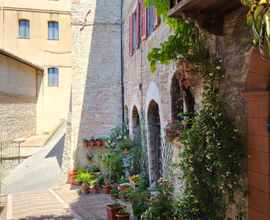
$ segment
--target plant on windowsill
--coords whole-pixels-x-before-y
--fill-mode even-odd
[[[97,138],[96,141],[97,146],[100,147],[102,146],[102,138]]]
[[[95,138],[93,136],[90,140],[90,145],[91,147],[95,147]]]

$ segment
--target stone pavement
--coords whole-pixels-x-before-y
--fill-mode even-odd
[[[104,194],[103,189],[99,189],[99,194],[95,194],[91,193],[87,195],[78,195],[78,189],[81,187],[68,184],[67,184],[53,190],[70,206],[70,208],[74,211],[83,219],[86,220],[107,220],[107,214],[105,206],[106,205],[112,204],[116,201],[109,196],[111,195],[108,195]],[[127,205],[127,209],[132,215],[130,216],[130,220],[135,218],[134,217],[132,211],[131,203],[129,202],[123,202],[120,200],[117,202]]]
[[[107,220],[107,215],[105,205],[112,204],[115,202],[110,196],[103,193],[103,189],[99,189],[99,194],[95,194],[91,193],[87,195],[78,195],[79,186],[67,184],[52,190],[51,189],[18,193],[12,193],[7,196],[7,205],[6,218],[2,218],[0,219],[15,220],[51,220],[55,219],[90,220]],[[127,205],[128,211],[132,213],[131,202],[123,202],[119,200],[120,203]],[[134,215],[130,215],[130,220],[134,219]]]

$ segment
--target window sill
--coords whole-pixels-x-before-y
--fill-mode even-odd
[[[46,40],[53,41],[59,41],[59,39],[48,39]]]
[[[48,85],[48,87],[59,87],[59,85],[57,86]]]
[[[22,37],[18,37],[18,39],[30,39],[30,37],[28,38]]]

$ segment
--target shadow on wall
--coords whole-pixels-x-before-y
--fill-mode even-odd
[[[56,157],[60,168],[62,165],[63,153],[64,147],[65,137],[66,135],[64,134],[61,139],[57,142],[53,149],[47,154],[45,158],[54,157]]]
[[[94,154],[93,163],[95,160],[95,155],[106,148],[83,148],[82,138],[103,137],[109,135],[109,129],[113,126],[121,124],[122,115],[121,92],[121,22],[121,1],[109,5],[107,0],[97,0],[96,5],[86,9],[85,15],[90,8],[92,10],[86,19],[91,23],[85,26],[81,32],[80,27],[76,26],[76,31],[80,32],[78,35],[79,40],[77,46],[79,47],[77,52],[76,63],[79,68],[76,71],[76,78],[87,76],[78,82],[85,82],[84,87],[79,89],[79,84],[73,85],[73,115],[81,115],[78,125],[78,137],[76,145],[77,147],[77,157],[79,164],[83,166],[90,165],[86,158],[85,154],[90,151]],[[78,96],[82,96],[83,93],[81,112],[76,112],[77,106],[76,100]],[[87,67],[83,68],[80,62],[86,58],[88,62]],[[91,18],[94,13],[93,22]],[[86,47],[90,41],[89,48]]]

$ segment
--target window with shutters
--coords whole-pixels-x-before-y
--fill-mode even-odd
[[[19,37],[22,38],[30,38],[30,24],[29,20],[20,20],[19,23]]]
[[[141,1],[137,0],[137,6],[134,10],[134,11],[129,17],[129,55],[132,56],[137,50],[140,46],[140,2]]]
[[[49,68],[48,71],[48,86],[59,86],[59,79],[58,68]]]
[[[59,40],[59,26],[58,22],[48,22],[48,39],[55,40]]]

